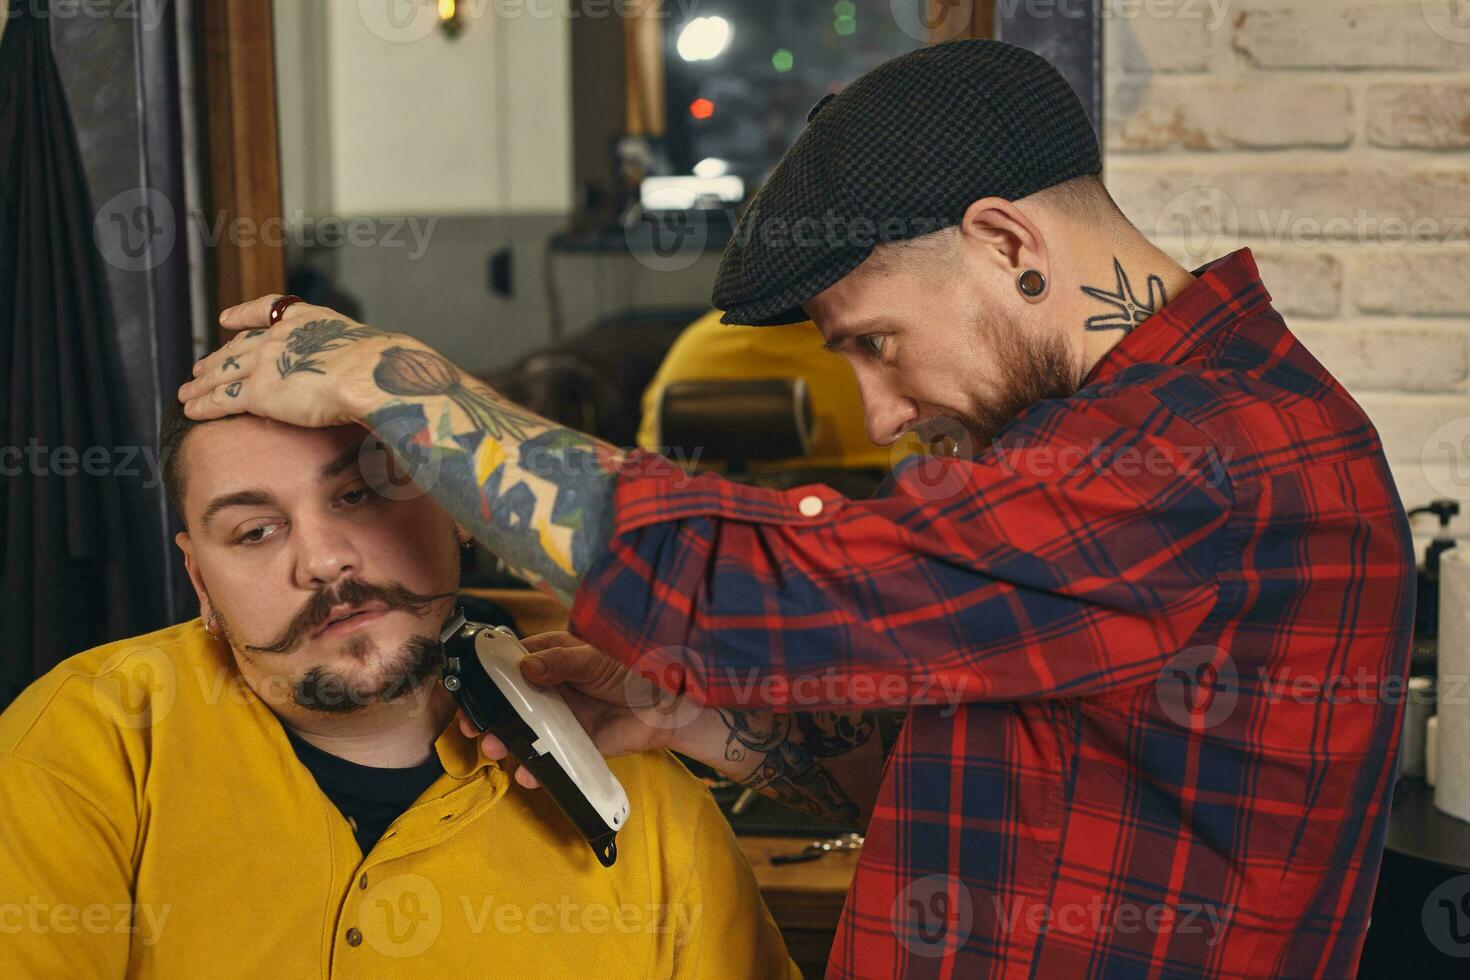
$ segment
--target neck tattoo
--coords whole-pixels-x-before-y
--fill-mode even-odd
[[[1155,274],[1150,274],[1147,279],[1147,299],[1140,299],[1134,291],[1133,287],[1119,260],[1114,258],[1113,263],[1116,279],[1116,285],[1113,291],[1091,286],[1082,286],[1082,291],[1090,297],[1108,304],[1111,309],[1106,313],[1094,315],[1087,320],[1085,328],[1089,331],[1120,329],[1127,333],[1154,314],[1169,302],[1162,278]]]

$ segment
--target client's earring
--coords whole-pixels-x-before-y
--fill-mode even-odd
[[[1020,275],[1017,282],[1019,291],[1025,296],[1033,298],[1039,296],[1045,291],[1046,285],[1045,277],[1038,270],[1027,270]]]
[[[220,634],[219,627],[212,611],[204,625],[205,632],[213,638],[218,639]]]

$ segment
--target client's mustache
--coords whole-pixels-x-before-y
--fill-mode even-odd
[[[380,602],[390,610],[405,609],[421,616],[434,601],[454,596],[455,592],[436,594],[419,594],[397,584],[378,584],[356,579],[349,579],[334,588],[324,588],[313,594],[300,611],[272,642],[261,646],[244,645],[245,649],[253,652],[274,654],[289,652],[329,619],[333,607],[341,605],[358,607],[371,602]]]

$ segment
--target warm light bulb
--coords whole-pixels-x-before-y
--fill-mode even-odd
[[[733,29],[729,21],[719,16],[696,17],[685,25],[679,35],[676,46],[679,55],[686,61],[692,62],[712,60],[722,54],[730,44]]]

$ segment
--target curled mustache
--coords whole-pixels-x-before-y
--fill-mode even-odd
[[[327,621],[333,608],[339,605],[359,607],[370,602],[380,602],[390,610],[405,609],[421,615],[437,600],[454,596],[454,592],[426,595],[413,592],[400,585],[382,585],[357,579],[348,579],[335,588],[324,588],[313,594],[303,607],[272,643],[259,646],[245,645],[245,649],[253,652],[273,654],[290,652],[312,632]]]

